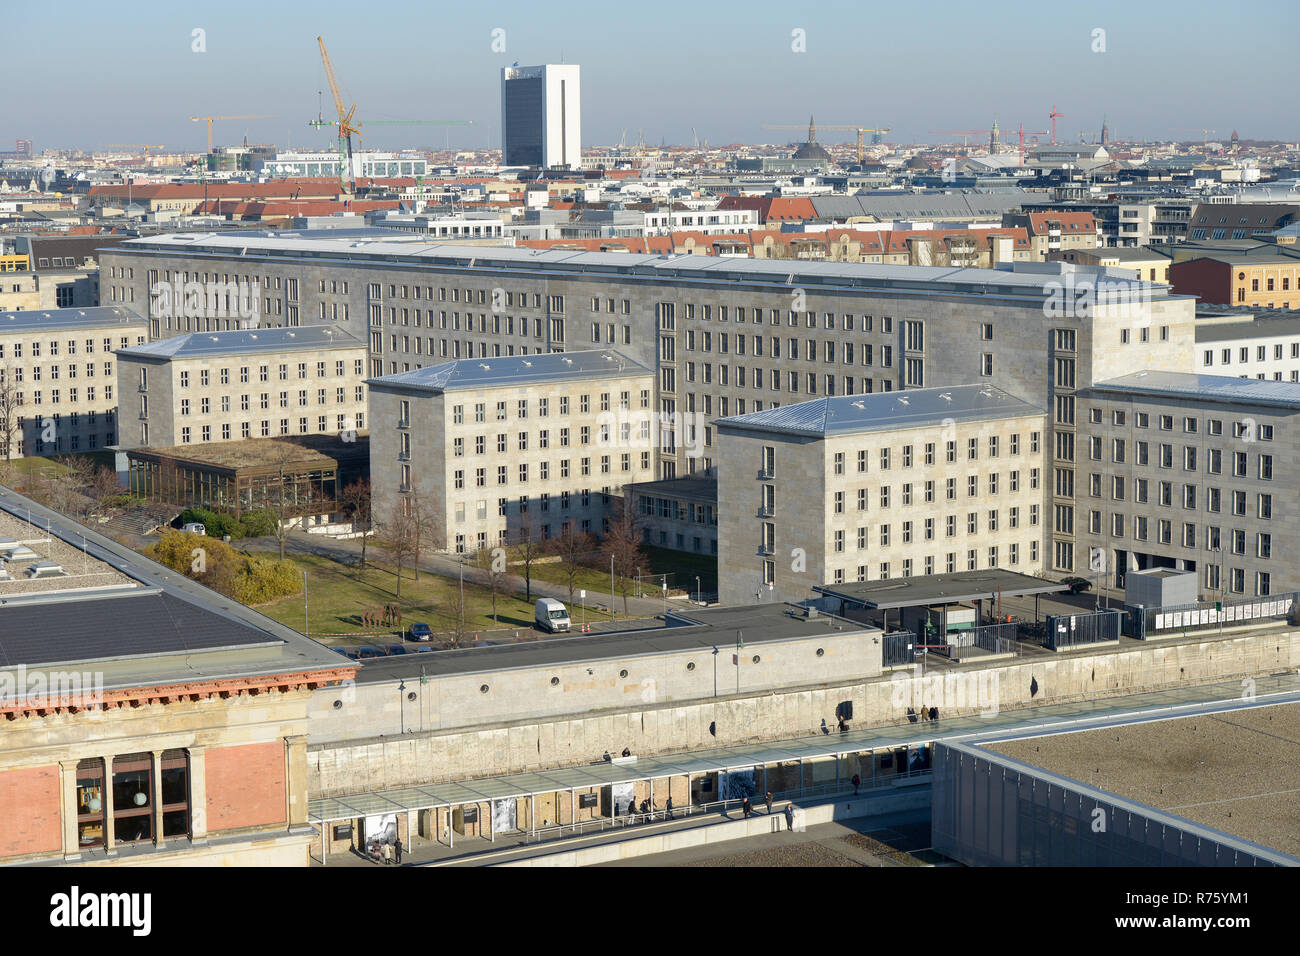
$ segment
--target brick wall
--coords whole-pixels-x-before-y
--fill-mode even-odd
[[[274,741],[269,743],[207,749],[206,756],[207,823],[210,832],[285,822],[286,790],[283,741]]]
[[[19,769],[0,772],[0,855],[11,856],[44,852],[60,852],[62,845],[59,782],[59,768],[55,765],[46,767]]]

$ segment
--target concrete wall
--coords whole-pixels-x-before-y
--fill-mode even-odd
[[[682,703],[633,703],[623,708],[550,719],[484,724],[471,729],[427,732],[308,746],[309,793],[321,797],[590,763],[626,746],[639,755],[665,754],[819,733],[822,719],[833,728],[839,702],[852,700],[856,727],[901,723],[912,700],[903,693],[904,679],[880,678]],[[996,706],[1007,709],[1276,672],[1300,667],[1300,631],[1277,630],[1228,639],[1169,643],[1108,652],[1071,654],[1046,660],[1019,661],[992,669],[998,680],[984,682],[996,692]],[[986,705],[948,708],[945,702],[943,716],[980,712]],[[962,670],[976,679],[981,670]]]
[[[881,673],[881,655],[874,631],[842,633],[830,629],[832,619],[828,618],[827,635],[749,644],[740,653],[740,665],[733,664],[734,635],[726,635],[731,643],[720,643],[716,660],[709,646],[685,651],[447,676],[407,677],[403,684],[397,680],[324,688],[314,692],[309,711],[312,742],[355,740],[365,737],[481,726],[492,723],[624,710],[644,705],[676,703],[714,697],[715,691],[725,695],[766,692],[773,689],[868,678]]]

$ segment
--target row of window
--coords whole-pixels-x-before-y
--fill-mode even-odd
[[[538,481],[552,481],[551,461],[536,463],[536,476]],[[571,474],[571,459],[559,459],[554,477],[560,480],[568,479]],[[495,484],[499,486],[509,485],[510,465],[497,465],[495,475]],[[530,463],[521,463],[516,466],[519,484],[528,484],[532,473]],[[488,483],[488,468],[476,468],[473,479],[475,487],[486,487]],[[619,470],[624,473],[632,471],[633,452],[619,454]],[[466,470],[457,468],[453,473],[453,487],[458,490],[466,488]],[[581,457],[579,461],[579,474],[585,477],[592,473],[592,457]],[[604,455],[599,458],[600,473],[605,474],[613,473],[612,456]],[[401,464],[401,482],[404,487],[411,488],[409,464]],[[650,452],[639,452],[639,468],[646,471],[651,467]]]
[[[24,381],[25,371],[30,372],[31,381],[39,382],[44,378],[54,381],[60,380],[60,372],[64,371],[66,379],[77,379],[79,365],[70,363],[65,368],[60,365],[48,365],[17,366],[12,369],[13,381],[20,383]],[[87,362],[84,368],[85,377],[96,377],[96,362]],[[110,378],[113,374],[113,362],[103,362],[103,375]],[[8,370],[0,369],[0,381],[8,374]]]
[[[1269,349],[1267,345],[1256,345],[1255,350],[1255,361],[1268,361]],[[1232,348],[1222,348],[1220,352],[1219,363],[1225,365],[1232,364]],[[1274,344],[1271,349],[1273,361],[1283,360],[1285,348],[1284,344]],[[1238,363],[1250,363],[1250,348],[1246,346],[1239,346],[1238,351]],[[1213,366],[1215,362],[1215,353],[1213,349],[1205,349],[1203,356],[1203,364],[1207,367]],[[1289,358],[1294,359],[1300,359],[1300,342],[1292,342],[1289,348]]]
[[[1152,465],[1148,442],[1135,442],[1135,466],[1173,469],[1175,456],[1173,444],[1158,443],[1156,465]],[[1256,468],[1253,476],[1259,480],[1273,480],[1273,455],[1260,453],[1256,457]],[[1204,457],[1206,474],[1223,474],[1223,453],[1221,449],[1206,449]],[[1232,474],[1236,477],[1251,477],[1249,466],[1249,454],[1243,451],[1231,452]],[[1200,459],[1200,449],[1195,446],[1184,446],[1181,457],[1182,470],[1197,473]],[[1114,463],[1125,463],[1127,454],[1126,444],[1123,439],[1111,439],[1110,460]],[[1096,435],[1089,438],[1089,457],[1096,462],[1103,459],[1103,440]]]
[[[929,575],[938,573],[936,555],[926,555],[918,562],[913,558],[902,559],[898,564],[888,561],[879,562],[876,566],[878,580],[888,580],[901,568],[901,577],[910,577],[916,574]],[[842,567],[829,568],[833,583],[845,583],[848,574],[854,574],[857,582],[869,581],[870,565],[865,563],[852,568]],[[1002,549],[999,545],[991,545],[985,551],[985,568],[995,568],[1001,566]],[[1010,543],[1006,547],[1007,566],[1019,566],[1023,554],[1019,543]],[[943,573],[952,574],[958,572],[959,558],[958,552],[948,552],[943,557]],[[979,570],[980,549],[968,549],[965,556],[965,571]],[[766,559],[763,563],[763,582],[768,585],[775,584],[775,561]],[[1027,550],[1027,561],[1032,566],[1039,562],[1039,541],[1030,539]]]
[[[1126,501],[1128,481],[1122,476],[1110,476],[1109,494],[1112,501]],[[1221,488],[1208,486],[1205,490],[1205,511],[1217,513],[1223,510]],[[1182,484],[1181,492],[1182,507],[1187,510],[1197,510],[1198,486],[1194,484]],[[1244,517],[1247,513],[1248,493],[1242,490],[1230,490],[1232,513]],[[1174,487],[1172,482],[1161,481],[1157,483],[1157,503],[1164,507],[1173,507]],[[1256,497],[1256,517],[1267,520],[1272,518],[1272,494],[1258,493]],[[1147,479],[1135,479],[1133,501],[1144,504],[1149,502],[1149,487]],[[1090,476],[1089,495],[1094,498],[1103,497],[1104,476],[1093,472]]]
[[[1273,440],[1274,428],[1272,424],[1259,424],[1256,428],[1253,419],[1248,418],[1232,422],[1232,435],[1235,439],[1269,441]],[[1199,430],[1199,419],[1193,416],[1184,416],[1180,422],[1183,434],[1197,434]],[[1171,414],[1158,414],[1157,419],[1157,429],[1164,431],[1174,431],[1175,417]],[[1208,435],[1217,436],[1223,435],[1223,419],[1206,419],[1206,430]],[[1121,427],[1127,424],[1127,411],[1123,409],[1111,409],[1111,425]],[[1150,413],[1137,411],[1134,415],[1134,427],[1142,429],[1150,428]],[[1092,424],[1101,424],[1103,420],[1103,408],[1094,407],[1089,410],[1089,417]]]
[[[60,340],[51,339],[46,341],[36,340],[30,341],[27,355],[31,358],[41,358],[43,345],[47,356],[56,357],[60,355]],[[22,359],[24,355],[24,342],[7,342],[0,341],[0,360],[7,358]],[[78,355],[78,341],[74,339],[63,340],[64,355]],[[96,350],[96,341],[93,337],[82,340],[84,354],[94,354]],[[114,351],[112,337],[105,337],[100,340],[100,348],[106,354]],[[121,336],[118,341],[118,348],[127,348],[131,344],[128,336]],[[143,344],[145,339],[144,335],[137,335],[136,344]]]
[[[68,451],[76,452],[82,450],[82,439],[85,438],[85,449],[92,450],[101,447],[99,432],[92,432],[84,436],[77,433],[66,436],[58,435],[56,428],[56,439],[48,441],[39,437],[33,439],[29,446],[20,433],[13,443],[15,456],[21,457],[27,454],[27,447],[31,448],[31,454],[38,455]],[[114,442],[114,432],[110,430],[103,434],[102,447],[110,447]],[[0,439],[0,454],[3,454],[3,439]]]
[[[212,399],[206,396],[199,399],[199,414],[206,415],[212,413]],[[219,396],[219,409],[222,414],[232,411],[232,396]],[[182,398],[179,403],[180,415],[190,417],[192,409],[191,398]],[[338,387],[334,389],[335,404],[343,404],[348,401],[345,387]],[[278,397],[279,408],[290,408],[290,392],[280,391]],[[353,401],[364,404],[365,398],[364,386],[356,385],[353,392]],[[239,411],[250,411],[250,394],[241,394],[239,398]],[[264,410],[270,409],[270,393],[259,393],[259,407]],[[297,405],[301,407],[308,407],[308,390],[298,390]],[[317,389],[316,404],[327,404],[328,389]],[[148,415],[147,396],[141,395],[141,416]]]
[[[205,387],[211,385],[211,369],[200,369],[198,375],[198,386]],[[179,371],[178,378],[179,388],[189,388],[191,383],[191,372],[183,369]],[[333,375],[338,376],[345,376],[347,367],[347,360],[339,359],[333,362]],[[309,363],[299,362],[296,366],[296,378],[301,380],[309,378]],[[316,361],[315,366],[315,375],[319,378],[326,378],[329,365],[326,361]],[[289,381],[289,364],[279,362],[277,371],[279,381]],[[265,382],[270,381],[270,365],[263,364],[258,367],[258,381]],[[223,385],[229,384],[231,379],[231,368],[219,368],[218,373],[219,383]],[[352,361],[353,375],[364,375],[364,359],[357,358]],[[241,366],[238,371],[240,383],[247,383],[250,379],[250,366]],[[147,389],[147,377],[148,369],[141,367],[140,372],[140,386]]]
[[[344,432],[364,428],[364,413],[358,413],[353,417],[338,414],[335,418],[333,430],[329,426],[329,416],[317,416],[315,432],[320,433],[330,431]],[[200,425],[200,441],[209,442],[214,440],[213,425]],[[271,437],[273,433],[271,420],[261,420],[258,434],[262,437]],[[232,440],[232,423],[221,423],[220,428],[220,441]],[[191,426],[182,426],[181,431],[181,444],[193,443],[193,431]],[[290,419],[279,419],[279,431],[274,433],[282,436],[291,434]],[[309,417],[299,417],[298,422],[298,434],[310,434]],[[240,439],[253,437],[251,422],[240,422]],[[142,443],[148,445],[148,424],[142,423]]]
[[[60,404],[64,392],[59,388],[54,388],[49,390],[49,404],[56,405]],[[31,393],[31,406],[39,406],[43,404],[44,394],[42,389],[34,389]],[[67,390],[67,401],[73,405],[80,401],[78,387],[72,387]],[[20,390],[13,393],[17,408],[27,404],[27,394]],[[96,401],[96,389],[93,385],[85,388],[85,401],[90,402]],[[103,400],[110,403],[113,399],[113,385],[104,385],[103,390]]]
[[[1258,531],[1254,536],[1254,556],[1263,559],[1272,558],[1271,533]],[[1207,527],[1203,538],[1205,550],[1215,552],[1224,551],[1222,529],[1218,527]],[[1249,533],[1240,529],[1232,529],[1229,534],[1230,552],[1236,555],[1246,555]],[[1133,540],[1150,541],[1150,519],[1143,514],[1131,518]],[[1196,548],[1198,540],[1197,524],[1189,522],[1182,522],[1178,544],[1185,548]],[[1157,519],[1155,540],[1162,545],[1173,545],[1173,522],[1167,519]],[[1129,520],[1125,514],[1111,514],[1109,523],[1111,536],[1119,538],[1126,537]],[[1102,535],[1104,521],[1102,511],[1089,511],[1089,533],[1096,535]]]
[[[534,399],[517,399],[514,404],[516,420],[528,419],[530,408],[536,408],[536,417],[545,418],[550,415],[551,403],[549,396]],[[494,410],[494,420],[500,422],[508,421],[510,404],[507,400],[497,400]],[[488,421],[488,402],[474,403],[472,412],[474,424]],[[399,427],[404,427],[410,420],[410,402],[402,399],[399,403]],[[555,404],[560,417],[570,415],[571,402],[569,396],[559,396]],[[453,424],[460,425],[466,422],[465,404],[454,404],[452,411]],[[599,412],[611,411],[612,392],[600,392],[598,396]],[[632,394],[631,390],[621,390],[618,397],[618,409],[627,410],[631,408]],[[588,414],[591,410],[591,394],[580,394],[577,404],[579,414]],[[638,399],[640,408],[645,409],[650,405],[650,389],[640,389]]]

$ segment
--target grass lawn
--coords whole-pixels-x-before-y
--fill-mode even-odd
[[[362,625],[359,616],[364,609],[396,602],[402,610],[404,629],[417,620],[429,623],[437,638],[456,629],[458,581],[422,571],[418,581],[412,580],[410,568],[403,571],[401,600],[396,597],[396,574],[393,566],[369,560],[365,569],[348,566],[321,556],[291,554],[287,557],[307,573],[307,601],[310,635],[325,642],[340,643],[355,642],[368,643],[396,639],[396,627],[382,628],[380,635]],[[470,634],[492,628],[491,593],[486,588],[465,583],[465,627]],[[532,628],[535,608],[521,599],[505,593],[497,594],[498,627]],[[257,607],[258,611],[301,632],[304,622],[302,594]]]
[[[642,567],[642,574],[669,574],[670,591],[686,591],[694,594],[696,587],[695,576],[699,576],[701,590],[708,592],[717,590],[717,557],[653,547],[643,547],[644,561]],[[587,589],[589,602],[596,595],[604,594],[607,602],[610,586],[609,559],[594,555],[586,560],[591,564],[578,571],[575,589]],[[562,563],[552,559],[549,563],[533,562],[532,579],[567,587],[567,572]],[[513,548],[510,555],[510,571],[522,577],[525,569]],[[645,596],[654,597],[659,595],[658,584],[648,581],[644,583]],[[616,581],[616,597],[621,600],[621,588]]]

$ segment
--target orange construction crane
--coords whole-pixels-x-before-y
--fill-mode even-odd
[[[254,115],[232,115],[210,116],[189,116],[190,121],[206,121],[207,125],[207,150],[210,154],[213,148],[212,129],[212,124],[214,120],[260,119],[269,118],[276,118],[275,114],[256,114]]]
[[[356,103],[345,109],[328,53],[322,36],[317,36],[320,54],[337,113],[338,139],[338,146],[340,158],[340,187],[343,192],[350,195],[355,191],[354,178],[352,172],[352,134],[357,134],[359,143],[361,138],[359,124],[353,125],[353,119],[356,109]]]
[[[1051,141],[1052,145],[1057,145],[1057,119],[1066,115],[1066,114],[1057,111],[1053,105],[1049,114],[1052,128],[1051,133]]]

